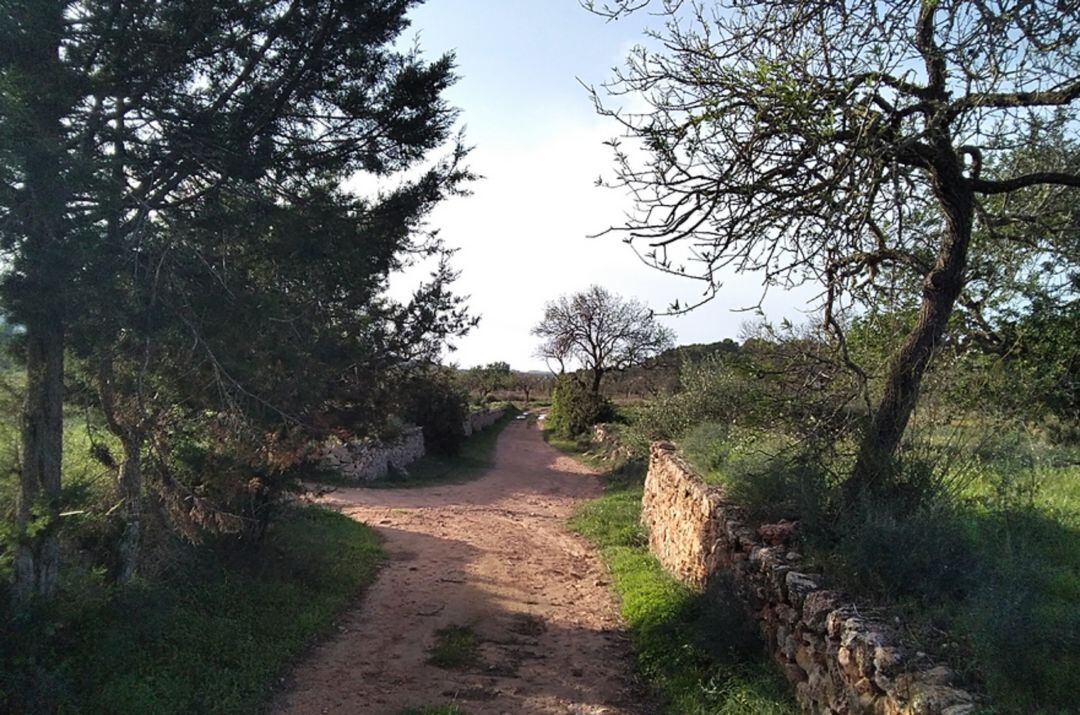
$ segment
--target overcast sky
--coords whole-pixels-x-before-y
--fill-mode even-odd
[[[447,359],[465,367],[503,359],[518,369],[544,368],[529,330],[541,318],[545,300],[598,283],[624,296],[638,298],[660,312],[676,298],[684,302],[701,294],[699,284],[663,274],[641,263],[632,250],[613,237],[592,239],[587,237],[619,222],[629,201],[617,192],[593,186],[598,176],[611,174],[611,154],[603,142],[618,133],[610,121],[597,116],[579,80],[598,86],[641,38],[647,15],[611,24],[581,9],[576,0],[430,0],[413,13],[413,29],[425,53],[434,56],[453,49],[457,53],[459,81],[447,96],[461,110],[469,144],[475,146],[468,164],[485,179],[474,184],[472,196],[452,199],[435,211],[430,222],[450,245],[460,248],[454,264],[462,271],[457,290],[470,296],[470,305],[482,322]],[[749,314],[732,311],[756,302],[761,292],[760,276],[730,277],[718,299],[688,315],[661,319],[676,331],[680,344],[708,342],[736,336]],[[797,297],[775,291],[765,304],[768,316],[798,318],[809,292]]]

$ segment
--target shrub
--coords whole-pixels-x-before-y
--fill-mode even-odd
[[[592,392],[577,380],[572,377],[563,375],[558,378],[552,392],[552,405],[546,426],[559,436],[571,437],[585,432],[595,424],[612,420],[615,416],[615,411],[611,402],[606,397]]]
[[[430,452],[450,456],[457,454],[465,437],[463,425],[468,416],[468,397],[451,376],[443,371],[431,371],[411,378],[403,388],[402,412],[405,416],[423,429],[426,449]]]

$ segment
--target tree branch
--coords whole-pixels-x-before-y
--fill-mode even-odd
[[[971,178],[967,182],[972,191],[988,195],[1006,193],[1033,186],[1044,184],[1050,184],[1063,186],[1080,187],[1080,175],[1061,172],[1036,172],[1005,180],[995,181]]]

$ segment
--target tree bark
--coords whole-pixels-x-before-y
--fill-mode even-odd
[[[60,564],[58,535],[63,437],[64,305],[67,272],[63,244],[67,194],[63,170],[63,117],[66,95],[61,81],[60,42],[64,26],[61,3],[30,6],[22,20],[34,42],[16,57],[17,70],[34,85],[27,88],[25,110],[29,118],[25,135],[16,147],[25,169],[25,203],[19,212],[23,244],[17,267],[22,274],[16,318],[26,327],[26,361],[27,379],[21,424],[21,463],[16,515],[19,538],[15,559],[15,599],[23,604],[35,595],[48,598],[55,593]]]
[[[955,303],[963,287],[974,214],[974,196],[962,174],[959,161],[949,161],[945,166],[937,167],[934,177],[934,190],[946,217],[935,266],[924,278],[922,298],[915,325],[893,358],[888,369],[881,398],[863,437],[848,487],[850,496],[857,496],[880,485],[889,478],[894,456],[916,404],[922,378],[944,334]]]
[[[124,459],[119,469],[117,480],[117,492],[123,506],[124,528],[117,547],[117,558],[118,566],[116,580],[120,583],[131,581],[137,570],[141,535],[143,490],[142,486],[141,455],[146,433],[146,423],[143,414],[133,414],[122,415],[116,401],[114,365],[111,355],[104,355],[99,359],[97,376],[99,397],[106,423],[110,432],[120,440],[124,451]]]
[[[123,503],[125,525],[118,547],[118,561],[117,582],[126,584],[133,578],[137,570],[141,536],[142,514],[142,493],[141,452],[143,441],[139,434],[129,434],[123,439],[124,459],[119,471],[118,482],[118,490]]]
[[[62,322],[57,318],[53,321],[31,322],[27,325],[26,346],[27,380],[21,427],[21,465],[17,512],[17,521],[20,537],[15,559],[15,592],[17,600],[24,603],[35,595],[49,598],[54,594],[59,573],[58,515],[60,502],[63,420],[63,370],[64,340]]]

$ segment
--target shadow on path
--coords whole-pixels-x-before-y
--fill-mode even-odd
[[[620,623],[606,571],[584,540],[565,531],[564,522],[579,501],[599,494],[601,487],[596,474],[545,444],[537,430],[515,422],[500,435],[493,467],[481,478],[470,483],[405,490],[338,489],[325,498],[326,503],[377,528],[384,539],[389,562],[358,608],[343,618],[339,634],[316,648],[298,668],[273,708],[276,713],[365,713],[393,715],[407,707],[455,702],[472,715],[491,713],[634,713],[640,694],[631,676],[631,652]],[[469,626],[480,639],[480,657],[476,664],[461,670],[445,670],[426,663],[438,630],[450,626]]]

